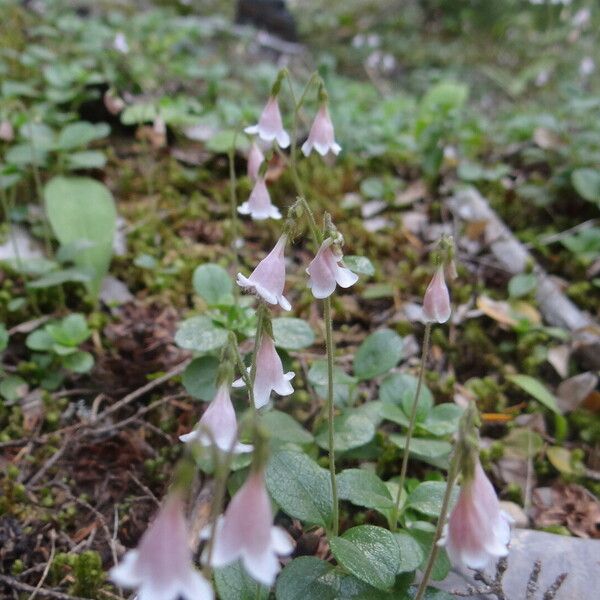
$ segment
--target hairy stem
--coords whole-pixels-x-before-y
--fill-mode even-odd
[[[332,532],[333,536],[337,536],[339,531],[339,506],[337,489],[335,459],[334,432],[334,388],[333,384],[334,352],[332,329],[331,302],[329,297],[324,300],[324,315],[326,338],[327,370],[328,374],[327,408],[328,410],[328,442],[329,464],[332,492],[332,510],[333,516]]]
[[[457,474],[460,452],[456,447],[448,471],[448,479],[436,528],[429,557],[423,575],[422,579],[416,594],[414,600],[422,600],[426,590],[439,549],[438,542],[441,537],[446,519],[455,479]]]
[[[400,477],[398,484],[398,490],[394,507],[391,517],[391,528],[394,533],[397,529],[401,498],[404,487],[408,465],[409,457],[410,444],[414,430],[418,405],[424,377],[425,366],[429,349],[431,330],[431,323],[427,323],[425,330],[419,374],[413,402],[410,415],[409,424],[406,437],[401,468]]]
[[[229,196],[230,206],[231,228],[231,240],[230,240],[233,262],[234,277],[238,271],[238,253],[237,249],[238,231],[237,192],[237,185],[235,169],[235,154],[237,135],[237,129],[234,135],[232,145],[228,153],[229,165]],[[234,292],[236,296],[239,294],[238,286],[234,286],[235,290]]]

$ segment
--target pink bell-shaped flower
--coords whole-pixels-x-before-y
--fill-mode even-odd
[[[510,531],[511,517],[501,510],[496,494],[480,463],[477,458],[473,477],[462,484],[458,500],[444,529],[444,534],[437,544],[445,547],[451,560],[457,567],[467,567],[478,570],[485,568],[492,558],[507,556]]]
[[[221,567],[241,559],[243,566],[253,579],[269,587],[273,584],[280,567],[277,555],[289,555],[293,549],[293,542],[289,535],[281,528],[273,525],[273,518],[271,504],[265,485],[264,472],[253,470],[243,485],[231,500],[223,516],[217,521],[211,562],[213,567]]]
[[[239,273],[237,275],[237,282],[240,287],[253,290],[264,300],[270,304],[279,304],[283,309],[287,311],[291,310],[291,306],[288,300],[284,297],[283,293],[285,284],[285,264],[284,253],[287,237],[284,233],[279,239],[277,243],[270,253],[260,262],[250,276],[246,277]]]
[[[124,555],[123,560],[110,571],[110,577],[117,585],[127,588],[137,588],[137,600],[176,600],[181,597],[187,600],[213,600],[214,594],[210,584],[193,565],[187,539],[188,529],[184,516],[184,503],[179,493],[172,493],[167,498],[155,519],[143,535],[137,549],[130,550]]]
[[[445,323],[450,318],[451,310],[449,292],[445,281],[443,265],[440,265],[437,270],[427,288],[424,296],[423,305],[423,313],[426,320],[432,322]]]
[[[249,134],[258,134],[261,139],[269,142],[275,140],[281,148],[287,148],[290,143],[290,137],[283,127],[282,119],[277,98],[276,96],[271,96],[268,101],[261,115],[257,124],[252,126],[246,127],[244,131]]]
[[[248,155],[247,162],[247,174],[250,179],[254,181],[258,180],[260,167],[265,159],[265,157],[259,146],[256,142],[252,142],[250,150]]]
[[[270,399],[271,392],[274,391],[281,396],[285,396],[291,394],[294,390],[290,382],[296,375],[292,372],[284,373],[282,362],[276,350],[273,339],[267,334],[263,332],[256,358],[256,372],[253,387],[253,393],[255,405],[257,409],[267,405]],[[244,387],[244,380],[240,378],[233,383],[233,387]]]
[[[358,276],[349,269],[343,266],[342,260],[344,256],[334,253],[332,246],[333,242],[332,238],[327,238],[322,244],[315,257],[311,262],[306,270],[310,277],[308,285],[316,299],[323,299],[329,297],[334,291],[337,284],[344,288],[350,287],[358,280]]]
[[[255,220],[264,220],[270,218],[277,219],[281,219],[281,214],[278,208],[272,204],[271,200],[264,178],[258,175],[253,189],[248,200],[241,205],[238,209],[239,214],[249,215]]]
[[[235,411],[231,401],[227,384],[222,384],[218,389],[215,396],[202,416],[197,426],[192,432],[180,436],[180,440],[187,443],[196,441],[204,446],[209,446],[214,443],[221,451],[226,452],[243,453],[252,451],[253,446],[237,442],[238,428]]]
[[[333,126],[326,103],[322,103],[313,122],[307,139],[301,149],[305,156],[309,156],[313,148],[323,157],[330,151],[337,156],[341,150],[341,146],[335,142]]]

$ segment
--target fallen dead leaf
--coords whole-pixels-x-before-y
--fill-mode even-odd
[[[591,372],[586,372],[577,375],[565,380],[558,386],[556,394],[559,408],[564,412],[569,412],[577,409],[588,397],[595,389],[598,383],[598,376]]]

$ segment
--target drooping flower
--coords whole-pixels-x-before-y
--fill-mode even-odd
[[[193,565],[187,539],[188,529],[185,521],[183,500],[178,493],[172,493],[167,498],[155,519],[144,533],[137,548],[126,552],[122,561],[110,571],[110,577],[117,585],[127,588],[137,588],[139,600],[176,600],[181,597],[187,600],[213,600],[214,594],[210,584]]]
[[[250,150],[248,155],[247,162],[247,174],[250,179],[254,181],[258,180],[260,167],[265,159],[265,157],[261,150],[259,146],[256,142],[252,142]]]
[[[113,41],[113,48],[119,52],[126,55],[129,51],[129,45],[126,37],[123,32],[117,32]]]
[[[253,579],[270,587],[281,567],[276,555],[289,555],[293,549],[293,543],[289,535],[281,528],[273,525],[273,518],[270,500],[265,486],[264,473],[260,470],[253,470],[243,485],[231,500],[224,514],[217,522],[211,564],[215,567],[225,566],[241,559],[243,566]]]
[[[510,531],[511,517],[501,510],[496,494],[478,459],[476,459],[474,473],[470,478],[463,482],[457,502],[444,529],[444,534],[437,544],[445,547],[451,560],[457,567],[468,567],[472,569],[484,569],[492,558],[502,557],[508,554],[508,544],[510,540]]]
[[[283,294],[285,283],[285,268],[284,251],[287,240],[287,236],[284,233],[279,239],[277,243],[270,253],[260,262],[249,277],[245,277],[240,273],[237,274],[237,283],[243,288],[254,290],[262,299],[271,304],[278,304],[286,311],[292,310],[289,302]]]
[[[237,442],[238,428],[235,411],[230,398],[229,390],[227,384],[222,384],[218,389],[214,398],[205,411],[195,429],[191,432],[180,436],[180,440],[187,443],[196,441],[204,446],[209,446],[214,443],[221,451],[226,452],[243,453],[252,451],[253,446]]]
[[[281,219],[281,214],[278,208],[272,204],[271,200],[264,178],[258,175],[253,189],[248,200],[241,205],[238,209],[239,214],[249,215],[255,220],[264,220],[270,218],[277,219]]]
[[[323,299],[329,297],[334,291],[337,284],[344,288],[352,286],[358,280],[358,276],[349,269],[343,266],[343,256],[339,253],[334,253],[332,246],[333,242],[332,238],[327,238],[322,244],[313,260],[311,262],[306,270],[310,277],[308,285],[316,299]]]
[[[8,142],[12,141],[14,138],[14,130],[12,125],[10,121],[5,120],[0,122],[0,140]]]
[[[423,313],[427,321],[433,322],[444,323],[450,318],[451,310],[449,292],[445,281],[444,272],[444,268],[441,264],[437,270],[427,288],[424,296],[423,305]]]
[[[282,396],[290,395],[294,390],[290,382],[295,377],[293,372],[284,373],[282,362],[276,350],[273,339],[267,334],[263,332],[256,358],[256,372],[253,387],[253,395],[256,408],[260,408],[269,403],[271,392],[273,391]],[[244,380],[241,378],[233,383],[233,387],[244,387]]]
[[[330,151],[337,156],[341,150],[341,146],[335,142],[333,125],[328,110],[327,104],[324,101],[319,109],[311,127],[308,138],[302,146],[302,151],[305,156],[309,156],[313,148],[323,157]]]
[[[278,144],[281,148],[287,148],[290,143],[290,137],[283,127],[282,119],[277,98],[276,96],[271,96],[268,101],[261,115],[257,124],[245,128],[245,132],[249,134],[258,134],[261,139],[269,142],[276,140]]]

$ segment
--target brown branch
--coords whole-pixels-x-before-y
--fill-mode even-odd
[[[6,584],[11,589],[19,591],[31,593],[35,592],[40,596],[44,596],[48,598],[53,598],[57,600],[92,600],[92,599],[75,596],[45,588],[37,588],[28,584],[23,583],[17,580],[16,578],[0,574],[0,582]]]

